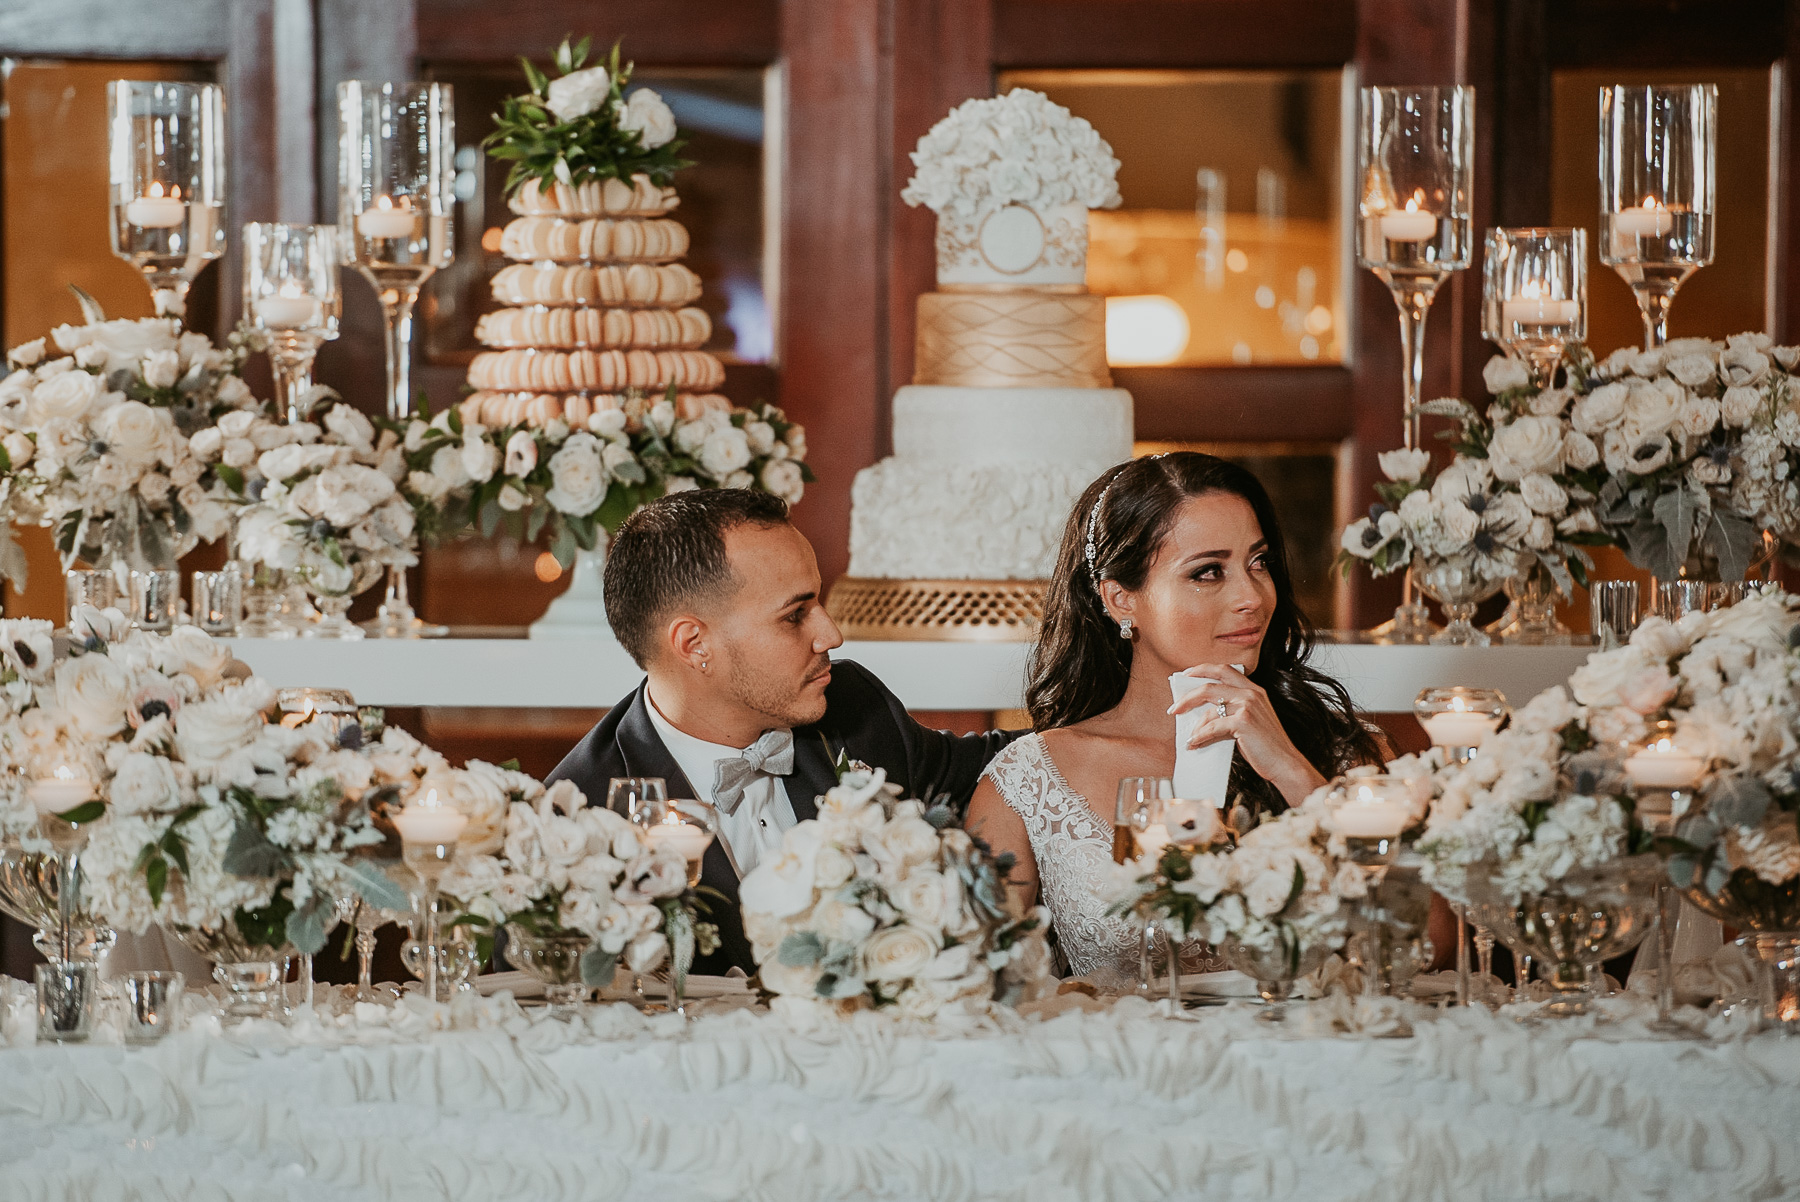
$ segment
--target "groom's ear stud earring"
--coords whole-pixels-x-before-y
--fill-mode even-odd
[[[1133,619],[1127,617],[1121,619],[1119,623],[1119,634],[1122,639],[1129,641],[1133,640],[1134,628]]]

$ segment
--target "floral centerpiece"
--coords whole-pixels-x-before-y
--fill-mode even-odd
[[[775,1009],[793,1012],[883,1010],[911,1019],[980,1015],[995,1003],[1011,1004],[1035,995],[1048,974],[1045,912],[1021,907],[1007,888],[1011,857],[996,855],[951,822],[950,808],[903,799],[882,771],[855,765],[843,769],[838,784],[818,800],[818,818],[799,823],[784,834],[782,855],[766,860],[745,877],[740,888],[744,919],[764,988],[775,995]]]
[[[621,64],[617,43],[604,63],[586,67],[592,39],[585,37],[573,45],[565,38],[553,57],[558,77],[552,80],[528,60],[521,59],[531,92],[506,99],[483,146],[493,157],[512,162],[504,190],[509,194],[529,183],[575,185],[612,179],[627,183],[640,173],[662,185],[689,163],[678,156],[684,141],[677,137],[674,117],[657,92],[641,87],[626,95],[634,64]]]
[[[460,805],[505,799],[498,846],[463,854],[444,878],[441,889],[462,901],[467,913],[457,920],[483,930],[477,942],[483,960],[490,954],[493,931],[505,927],[515,962],[527,957],[535,966],[576,971],[581,986],[609,985],[621,960],[630,972],[648,975],[668,960],[679,990],[696,954],[708,954],[717,947],[717,928],[698,917],[708,907],[688,882],[688,865],[679,850],[646,842],[642,830],[610,809],[590,805],[574,784],[564,780],[548,787],[518,771],[477,762],[454,774],[449,796]],[[572,955],[559,958],[544,951],[544,943],[573,941]]]
[[[761,488],[794,504],[814,477],[805,463],[805,430],[770,404],[749,410],[689,404],[702,398],[683,398],[670,394],[653,402],[638,393],[596,409],[582,429],[560,419],[494,426],[483,424],[479,401],[407,425],[402,433],[408,470],[403,486],[417,501],[422,526],[437,538],[473,524],[487,537],[502,529],[529,543],[547,532],[553,554],[567,567],[578,550],[595,551],[642,504],[666,493],[704,487]]]
[[[192,452],[189,439],[224,415],[258,406],[239,372],[249,346],[239,334],[218,349],[202,334],[181,331],[172,319],[152,318],[59,326],[49,338],[65,355],[49,359],[44,338],[13,349],[8,360],[15,370],[0,382],[0,435],[16,518],[51,527],[66,566],[78,558],[97,564],[124,562],[135,566],[168,567],[199,540],[216,540],[226,532],[226,513],[210,496],[206,468]]]

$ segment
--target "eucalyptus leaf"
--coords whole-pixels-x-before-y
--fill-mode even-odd
[[[234,830],[221,861],[224,871],[243,878],[271,878],[292,864],[288,854],[267,839],[266,835],[251,822],[240,821]]]
[[[350,861],[346,866],[345,871],[357,893],[366,902],[375,908],[396,911],[408,909],[410,904],[407,894],[383,872],[375,866],[366,862]]]
[[[1772,793],[1762,782],[1753,778],[1731,777],[1719,782],[1711,792],[1709,811],[1712,818],[1722,824],[1739,827],[1755,827],[1761,823],[1772,800]]]
[[[778,948],[777,957],[781,964],[788,967],[810,967],[818,964],[824,958],[824,946],[817,933],[809,931],[791,933],[784,938]]]
[[[1709,847],[1718,839],[1720,831],[1718,824],[1704,814],[1684,819],[1678,826],[1676,832],[1677,837],[1697,847]]]
[[[335,915],[335,908],[329,900],[316,896],[303,908],[296,909],[287,916],[284,928],[287,942],[304,954],[314,954],[323,949],[326,941],[328,915]]]
[[[1651,507],[1652,514],[1664,529],[1670,550],[1680,560],[1685,560],[1687,550],[1694,542],[1695,526],[1699,513],[1698,498],[1686,488],[1678,488],[1658,497]],[[1672,577],[1673,572],[1658,574]]]
[[[615,976],[618,957],[613,953],[606,952],[597,944],[591,944],[582,954],[579,963],[579,970],[583,984],[597,988],[603,988],[611,984]]]
[[[1677,854],[1669,857],[1665,864],[1670,882],[1678,889],[1684,890],[1692,887],[1698,870],[1698,858],[1691,854]]]
[[[1707,865],[1701,887],[1708,895],[1717,896],[1725,887],[1731,878],[1731,870],[1728,863],[1722,858],[1715,858]]]
[[[695,940],[693,919],[688,910],[677,901],[672,901],[666,906],[664,929],[670,945],[670,974],[673,989],[677,995],[684,994],[686,979],[692,967],[695,953]]]
[[[1715,510],[1708,524],[1705,542],[1718,561],[1720,578],[1727,582],[1737,582],[1745,578],[1758,536],[1757,530],[1751,523],[1736,515]]]

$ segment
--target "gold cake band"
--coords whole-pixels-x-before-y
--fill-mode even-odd
[[[1112,386],[1105,355],[1105,298],[1089,294],[1017,289],[1005,292],[932,292],[918,297],[914,384],[923,385],[1014,388],[1107,388]]]
[[[843,577],[833,586],[825,608],[846,639],[901,641],[1022,642],[1035,641],[1041,627],[1046,581],[900,580]]]

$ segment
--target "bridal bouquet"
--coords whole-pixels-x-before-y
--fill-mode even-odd
[[[345,598],[366,589],[386,566],[408,567],[417,561],[414,510],[395,482],[405,477],[405,461],[398,434],[386,429],[378,433],[369,419],[347,405],[338,403],[327,412],[315,434],[262,452],[255,461],[256,471],[265,481],[257,498],[243,509],[238,528],[239,550],[245,559],[296,574],[311,592],[322,597]]]
[[[462,809],[491,809],[492,801],[504,797],[503,832],[498,846],[464,851],[442,882],[444,892],[460,900],[467,912],[459,921],[487,930],[477,941],[481,958],[491,955],[492,929],[508,924],[540,937],[578,933],[593,941],[579,962],[582,982],[593,987],[609,985],[621,958],[632,973],[649,974],[668,960],[676,976],[687,974],[695,954],[708,954],[717,947],[717,927],[696,917],[707,908],[688,884],[688,864],[679,850],[645,841],[642,830],[609,808],[590,806],[574,784],[563,780],[549,787],[517,771],[476,762],[451,775],[447,796]]]
[[[838,1015],[865,1008],[888,1009],[911,1020],[984,1013],[994,1002],[1011,1004],[1035,995],[1049,973],[1044,911],[1023,909],[1008,893],[1009,856],[996,857],[960,828],[948,827],[950,809],[902,799],[883,771],[852,765],[818,802],[818,818],[800,823],[784,835],[782,855],[759,864],[740,884],[743,915],[764,988],[777,995],[777,1009],[829,1009]]]
[[[180,333],[172,319],[150,318],[58,327],[49,337],[65,355],[49,359],[44,338],[13,349],[8,358],[15,370],[0,382],[0,435],[16,518],[52,527],[66,565],[79,557],[98,564],[117,558],[140,563],[168,565],[198,541],[223,537],[227,515],[209,496],[205,467],[193,454],[188,439],[226,414],[257,405],[239,373],[249,346],[238,334],[221,350],[200,333]]]
[[[530,543],[548,529],[553,554],[567,567],[578,550],[593,550],[637,508],[660,495],[704,487],[759,488],[796,503],[813,477],[805,462],[805,431],[773,406],[732,410],[721,398],[677,397],[672,390],[654,403],[636,392],[621,399],[600,398],[582,429],[561,418],[541,422],[508,409],[495,413],[508,397],[473,397],[429,422],[413,421],[402,432],[408,470],[403,486],[420,501],[421,524],[435,536],[445,536],[472,523],[487,537],[503,526],[516,538]]]

